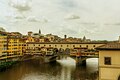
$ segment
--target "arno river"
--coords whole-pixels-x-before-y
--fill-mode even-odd
[[[58,61],[53,63],[39,64],[36,62],[29,61],[23,62],[16,64],[9,69],[5,70],[7,71],[1,72],[0,73],[0,80],[97,80],[98,74],[98,59],[96,58],[87,59],[87,63],[86,66],[80,66],[76,65],[74,60],[73,59],[68,57],[67,59],[59,60]]]

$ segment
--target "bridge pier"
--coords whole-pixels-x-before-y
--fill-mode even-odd
[[[76,63],[77,65],[81,65],[86,66],[86,59],[88,58],[84,57],[76,57]]]
[[[69,54],[60,54],[62,55],[58,55],[58,60],[63,59],[67,59],[68,55]]]
[[[55,62],[57,58],[57,56],[45,56],[44,58],[44,62],[47,63],[51,62]]]

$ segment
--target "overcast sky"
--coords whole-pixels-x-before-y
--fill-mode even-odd
[[[28,31],[38,32],[39,29],[41,29],[42,33],[45,34],[50,33],[58,35],[62,37],[66,34],[69,36],[77,37],[81,37],[85,36],[93,40],[95,39],[96,40],[100,39],[105,40],[116,40],[120,34],[120,0],[0,0],[0,26],[6,29],[6,31],[18,31],[24,34],[27,34]]]

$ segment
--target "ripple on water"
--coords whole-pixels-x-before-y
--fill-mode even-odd
[[[40,65],[31,63],[32,62],[23,62],[15,66],[14,66],[10,69],[4,72],[1,72],[0,76],[0,80],[95,80],[97,75],[99,75],[95,72],[98,71],[98,59],[87,59],[87,65],[85,66],[76,66],[76,64],[75,60],[69,57],[67,58],[66,58],[62,60],[57,60],[57,62],[55,63],[44,64]]]
[[[58,76],[54,77],[56,76],[52,76],[48,74],[44,74],[40,73],[42,74],[33,73],[31,74],[27,74],[23,77],[22,78],[21,80],[55,80],[60,78]]]

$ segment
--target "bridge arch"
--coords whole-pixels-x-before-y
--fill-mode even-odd
[[[58,48],[54,48],[54,51],[53,49],[54,54],[57,54],[58,52]]]
[[[58,52],[60,53],[64,53],[64,49],[63,48],[59,48]]]
[[[69,54],[70,53],[70,49],[68,48],[67,48],[64,50],[65,54]]]

